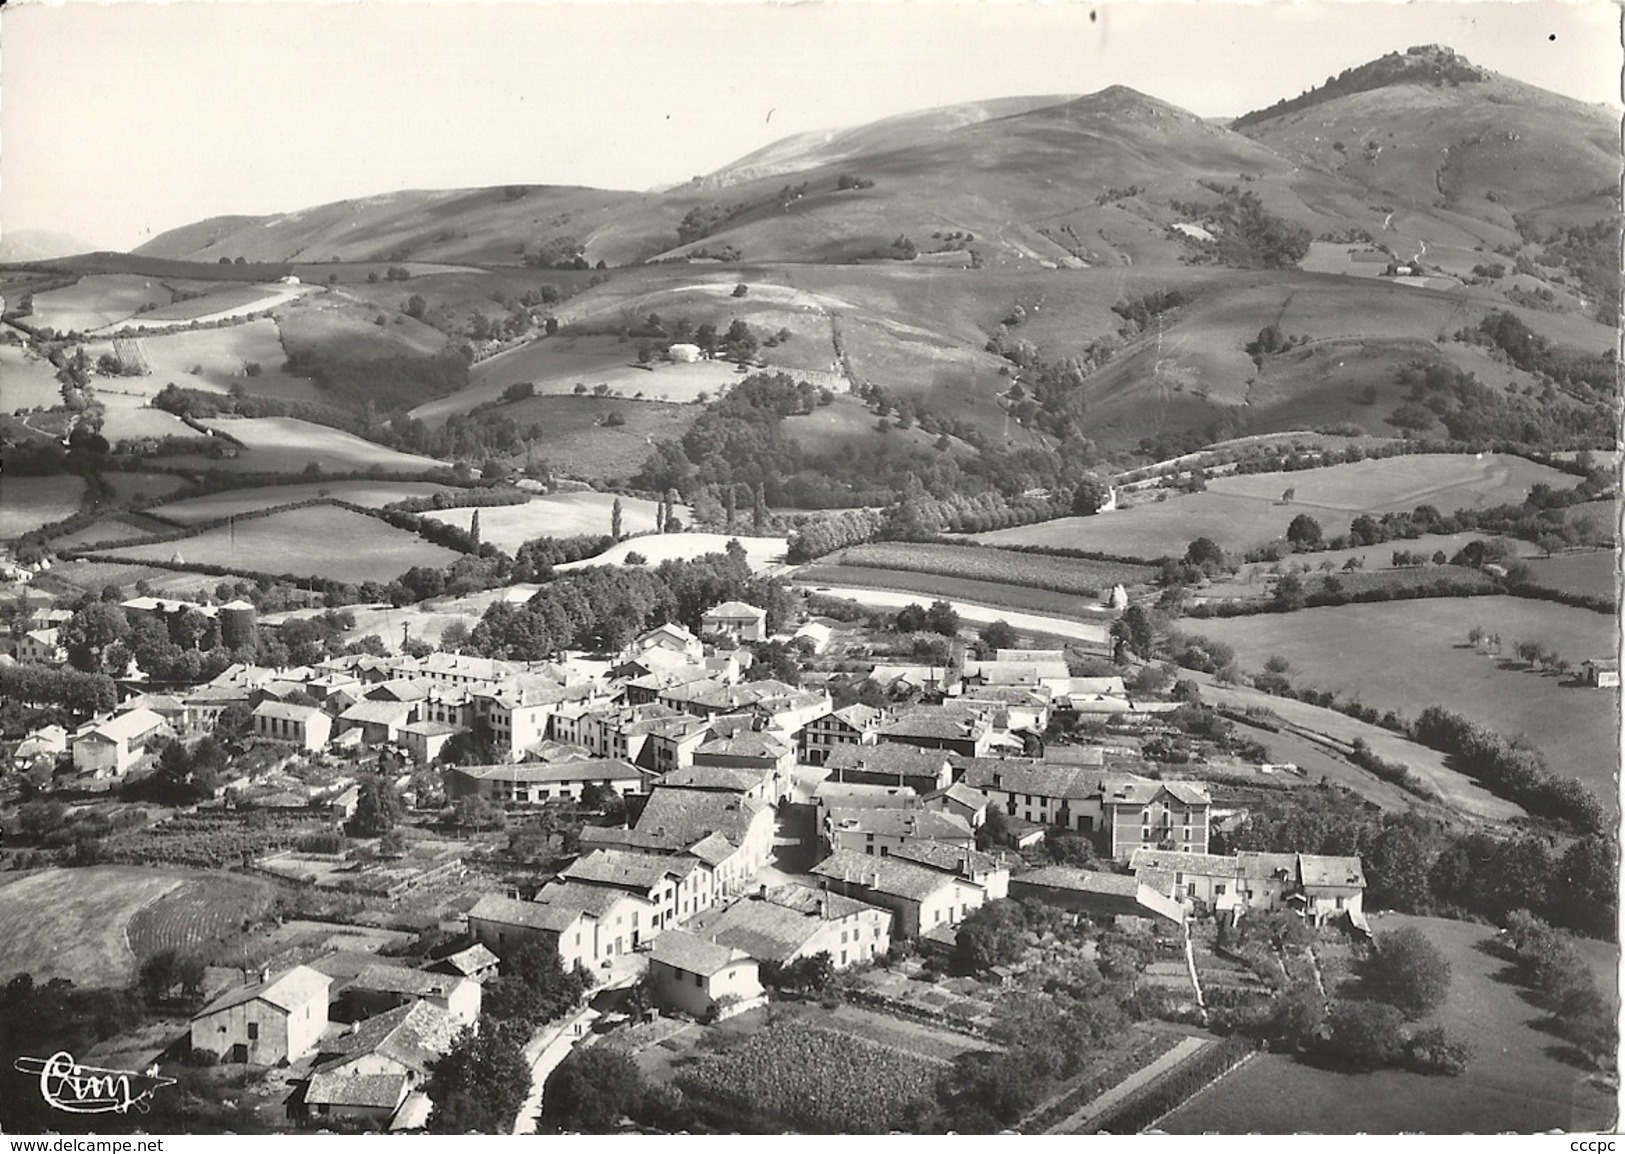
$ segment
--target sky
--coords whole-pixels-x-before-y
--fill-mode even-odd
[[[1620,107],[1620,9],[1606,0],[1392,3],[1351,0],[1119,0],[1037,3],[1032,0],[829,0],[777,4],[756,0],[436,0],[276,0],[175,3],[15,0],[0,13],[4,86],[0,112],[0,230],[64,231],[97,248],[129,249],[167,229],[214,215],[274,213],[399,189],[530,183],[644,189],[686,181],[792,133],[857,125],[895,113],[1003,95],[1085,93],[1121,83],[1206,116],[1232,116],[1296,95],[1344,69],[1416,44],[1444,43],[1480,65],[1587,102]]]

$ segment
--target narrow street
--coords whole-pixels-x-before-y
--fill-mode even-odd
[[[596,1037],[590,1031],[592,1022],[599,1017],[598,1011],[584,1006],[579,1012],[561,1022],[551,1023],[539,1030],[522,1050],[531,1071],[531,1090],[517,1114],[512,1134],[535,1134],[540,1113],[544,1086],[547,1078],[577,1043],[588,1044]]]

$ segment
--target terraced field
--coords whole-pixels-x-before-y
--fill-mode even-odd
[[[269,904],[272,888],[268,883],[236,875],[217,874],[184,882],[138,910],[131,919],[127,931],[128,946],[139,959],[168,949],[184,954],[205,952],[210,945],[238,933]]]

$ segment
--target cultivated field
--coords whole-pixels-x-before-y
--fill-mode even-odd
[[[98,389],[97,396],[104,406],[105,416],[102,434],[115,445],[122,440],[158,439],[168,436],[192,437],[198,435],[178,417],[161,409],[149,407],[146,397],[120,394]]]
[[[905,544],[884,543],[862,545],[844,549],[826,560],[830,564],[913,572],[1043,589],[1085,597],[1096,596],[1118,584],[1131,585],[1147,583],[1156,577],[1156,571],[1147,566],[1030,554],[992,548],[911,543]]]
[[[993,607],[1072,618],[1086,617],[1099,607],[1099,598],[991,581],[844,564],[816,564],[801,568],[796,575],[797,584],[809,586],[850,586],[891,590],[915,595],[923,604],[937,598],[969,601]]]
[[[110,550],[108,556],[127,561],[171,561],[177,554],[189,565],[207,564],[298,578],[319,577],[343,582],[388,581],[415,566],[447,566],[461,555],[372,517],[336,506],[316,506],[289,510],[217,528],[184,540]]]
[[[1427,503],[1447,514],[1462,509],[1522,502],[1532,484],[1545,481],[1555,489],[1573,488],[1575,478],[1516,457],[1486,454],[1482,458],[1464,455],[1422,455],[1367,461],[1299,472],[1254,474],[1213,479],[1205,492],[1149,501],[1110,513],[1084,518],[1074,517],[975,535],[986,543],[1058,546],[1142,558],[1181,555],[1190,541],[1204,535],[1229,552],[1240,552],[1284,537],[1289,523],[1301,513],[1317,519],[1328,537],[1345,532],[1357,515],[1410,510]],[[1289,488],[1295,493],[1287,505],[1280,500]]]
[[[1304,610],[1300,612],[1188,622],[1188,631],[1233,645],[1244,670],[1259,671],[1272,654],[1289,659],[1293,684],[1329,690],[1412,720],[1428,704],[1439,704],[1462,714],[1509,738],[1522,733],[1545,755],[1554,772],[1576,776],[1590,786],[1608,806],[1617,804],[1618,693],[1577,687],[1570,678],[1533,671],[1514,658],[1514,645],[1523,640],[1538,641],[1573,662],[1615,651],[1614,621],[1606,615],[1552,603],[1500,596],[1349,605]],[[1475,627],[1500,634],[1505,647],[1500,657],[1469,648],[1466,635]]]
[[[43,525],[64,519],[77,511],[85,490],[85,481],[76,475],[12,476],[0,474],[0,540],[16,538]]]
[[[201,424],[229,435],[242,443],[245,449],[235,457],[199,465],[237,472],[300,473],[313,461],[326,472],[358,472],[377,468],[390,472],[419,473],[444,467],[443,463],[429,458],[395,451],[333,428],[291,418],[266,417],[204,420]]]
[[[16,345],[0,342],[0,408],[7,412],[38,408],[49,408],[62,404],[61,387],[55,376],[56,371],[49,361],[26,352]]]
[[[145,304],[169,306],[172,294],[156,278],[119,274],[86,276],[70,286],[33,296],[33,313],[28,322],[37,327],[48,327],[60,332],[77,331],[84,332],[104,327],[131,317]]]
[[[747,561],[757,574],[782,569],[787,542],[783,537],[753,537],[714,533],[653,534],[624,541],[595,557],[556,566],[556,571],[562,572],[591,565],[624,564],[629,554],[640,554],[651,567],[670,559],[691,559],[707,554],[724,552],[729,541],[737,540],[746,551]]]
[[[136,960],[126,930],[141,909],[184,884],[188,876],[182,872],[131,866],[99,866],[77,869],[55,869],[0,875],[0,975],[30,972],[38,985],[59,976],[83,987],[123,986],[133,979]]]
[[[215,874],[187,881],[141,908],[130,921],[126,933],[131,950],[139,960],[165,950],[174,950],[182,954],[199,953],[215,942],[240,932],[268,903],[272,887],[265,882],[230,874]]]
[[[469,530],[476,510],[479,514],[481,539],[513,555],[524,542],[543,536],[610,535],[613,505],[618,498],[622,504],[622,533],[640,533],[654,530],[657,504],[649,500],[596,492],[565,492],[536,497],[522,505],[448,509],[425,514],[429,518]],[[678,515],[686,521],[690,510],[680,506]]]
[[[445,486],[429,482],[379,482],[358,480],[279,485],[231,490],[169,503],[150,510],[155,516],[184,525],[204,523],[261,509],[271,508],[327,496],[360,506],[375,508],[414,497],[427,496],[446,490]]]
[[[1544,1013],[1528,1003],[1507,976],[1508,964],[1482,947],[1495,936],[1494,926],[1385,913],[1372,920],[1377,934],[1407,926],[1417,928],[1444,953],[1451,967],[1451,988],[1444,1008],[1432,1019],[1473,1050],[1467,1071],[1458,1077],[1432,1077],[1396,1070],[1352,1074],[1318,1068],[1283,1054],[1262,1054],[1197,1096],[1158,1125],[1173,1134],[1397,1133],[1474,1134],[1547,1131],[1612,1131],[1619,1111],[1615,1092],[1581,1070],[1556,1058],[1557,1040],[1537,1027]],[[1617,970],[1618,948],[1587,940],[1580,945],[1603,979]]]

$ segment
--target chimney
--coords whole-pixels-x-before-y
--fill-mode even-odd
[[[959,860],[959,872],[965,877],[969,878],[971,874],[970,865],[970,860],[968,856],[961,856]]]
[[[818,915],[820,920],[826,920],[828,915],[827,912],[827,903],[826,899],[821,897],[817,903],[817,907]]]
[[[769,886],[765,883],[761,883],[758,888],[758,898],[763,900],[767,899]]]
[[[264,984],[270,981],[270,970],[269,966],[262,966],[258,975],[258,983]]]

